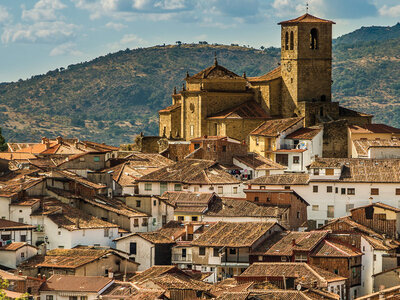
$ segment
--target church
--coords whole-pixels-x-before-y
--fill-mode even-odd
[[[347,148],[347,126],[370,124],[373,116],[341,107],[338,102],[333,102],[331,94],[332,80],[332,29],[333,21],[321,19],[307,13],[299,17],[278,23],[281,27],[281,60],[279,66],[265,75],[254,77],[240,76],[218,64],[216,57],[213,65],[192,76],[187,75],[181,91],[174,91],[172,98],[172,105],[159,111],[159,135],[188,141],[199,136],[227,136],[242,141],[249,142],[249,134],[264,122],[273,119],[301,117],[304,127],[319,125],[324,128],[324,157],[343,157],[342,148]]]

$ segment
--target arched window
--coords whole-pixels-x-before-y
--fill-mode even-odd
[[[288,50],[289,48],[289,35],[287,31],[285,34],[285,50]]]
[[[290,50],[293,50],[294,48],[294,34],[292,30],[290,33]]]
[[[314,29],[311,29],[310,34],[310,49],[318,49],[318,30],[316,28],[312,28]]]

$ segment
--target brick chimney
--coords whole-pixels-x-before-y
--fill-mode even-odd
[[[61,136],[59,136],[56,138],[57,144],[62,144],[63,140]]]
[[[296,240],[294,239],[292,239],[292,246],[296,246]]]

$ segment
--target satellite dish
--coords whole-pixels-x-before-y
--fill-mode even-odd
[[[298,144],[298,149],[306,149],[307,147],[307,146],[306,142],[303,141]]]
[[[302,287],[301,288],[301,284],[298,284],[296,287],[297,290],[300,291]]]

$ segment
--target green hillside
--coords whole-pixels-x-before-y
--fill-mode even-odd
[[[334,42],[334,44],[352,44],[361,42],[380,41],[398,38],[400,37],[400,23],[395,24],[397,25],[391,26],[380,26],[362,27],[350,33],[344,35],[338,38]]]
[[[182,45],[180,46],[162,46],[140,49],[120,51],[86,62],[51,71],[44,75],[39,75],[23,81],[0,84],[0,125],[7,140],[16,141],[36,141],[42,136],[72,136],[115,144],[131,142],[136,134],[142,131],[148,134],[156,134],[158,125],[157,110],[171,104],[170,95],[174,86],[180,87],[187,71],[193,74],[212,64],[215,50],[217,52],[219,63],[239,74],[246,72],[248,76],[260,75],[276,67],[280,56],[280,50],[275,48],[260,50],[235,46],[211,45]],[[375,114],[374,122],[383,122],[400,127],[400,33],[391,35],[391,39],[373,40],[366,38],[368,42],[360,42],[359,36],[366,36],[365,30],[361,30],[357,34],[353,33],[354,44],[348,44],[346,39],[339,39],[334,43],[333,92],[335,101],[340,101],[342,105]]]

